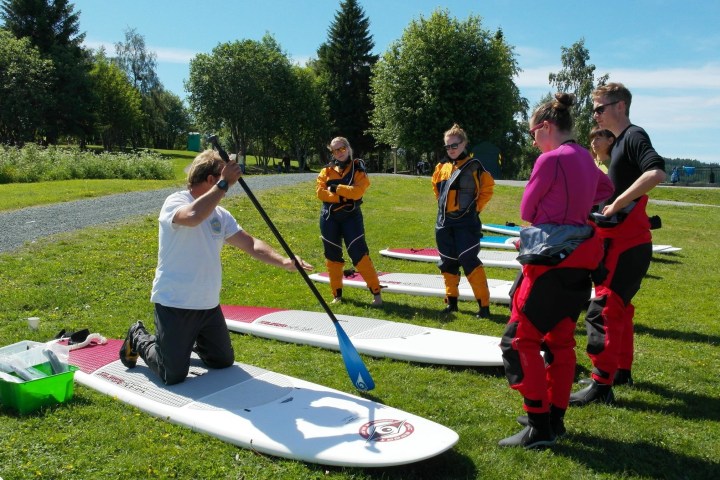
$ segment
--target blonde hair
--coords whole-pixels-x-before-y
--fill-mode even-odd
[[[451,128],[444,133],[444,138],[451,136],[456,136],[460,138],[462,142],[468,142],[468,138],[465,131],[455,122]]]
[[[632,94],[622,83],[616,82],[612,82],[605,85],[601,85],[592,92],[592,97],[595,102],[600,98],[605,97],[610,102],[615,102],[622,101],[625,103],[626,111],[626,115],[628,118],[632,99]]]
[[[328,150],[332,153],[332,144],[336,142],[342,142],[349,152],[349,157],[348,157],[351,161],[353,158],[353,150],[348,140],[344,137],[339,136],[334,138],[333,138],[327,146]]]
[[[208,149],[198,154],[193,161],[188,169],[187,178],[187,188],[197,185],[206,181],[209,175],[219,176],[224,163],[218,152]]]

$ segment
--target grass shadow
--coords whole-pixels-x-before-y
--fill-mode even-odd
[[[574,434],[569,430],[567,438],[572,444],[566,445],[566,441],[561,441],[553,451],[557,454],[567,457],[585,466],[590,470],[602,475],[608,475],[618,478],[636,477],[641,478],[688,478],[688,472],[692,472],[693,478],[717,478],[720,473],[720,463],[681,454],[660,446],[643,441],[627,442],[605,438],[601,438],[583,434]]]
[[[663,399],[662,403],[653,403],[643,400],[631,400],[623,399],[620,405],[624,408],[642,411],[651,411],[661,414],[669,414],[690,420],[701,420],[720,421],[720,399],[713,396],[700,395],[696,393],[674,390],[661,385],[650,382],[636,382],[633,388],[638,390],[655,394]]]
[[[720,336],[714,335],[710,335],[697,332],[683,331],[656,328],[640,324],[635,324],[634,327],[635,334],[643,334],[662,339],[666,339],[677,340],[690,343],[697,344],[697,343],[714,345],[715,346],[720,345]]]
[[[661,264],[672,265],[683,264],[682,260],[684,257],[673,254],[663,254],[662,256],[656,255],[651,256],[651,262]]]
[[[456,451],[456,449],[452,449],[437,456],[420,462],[404,465],[392,467],[386,467],[379,469],[363,469],[368,478],[377,479],[403,479],[401,480],[433,478],[438,480],[467,478],[465,479],[477,478],[478,473],[473,461],[471,458]]]

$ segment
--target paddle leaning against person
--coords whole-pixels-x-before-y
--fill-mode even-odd
[[[431,180],[438,206],[435,234],[440,260],[438,265],[444,279],[446,295],[445,300],[446,306],[442,313],[447,314],[458,311],[458,302],[460,275],[458,270],[462,267],[478,303],[477,318],[490,318],[489,304],[490,296],[486,274],[482,262],[478,257],[480,250],[480,240],[482,236],[480,214],[492,196],[495,183],[492,177],[485,169],[480,161],[467,152],[468,139],[464,130],[459,125],[455,124],[444,133],[444,146],[447,157],[436,167]]]
[[[242,229],[232,215],[219,204],[228,190],[241,177],[241,167],[234,161],[225,163],[216,151],[207,150],[196,156],[189,168],[187,178],[187,190],[174,193],[166,198],[159,216],[159,239],[158,262],[152,287],[151,300],[154,304],[155,322],[155,335],[150,334],[139,320],[130,327],[119,354],[121,362],[128,368],[135,367],[138,356],[168,385],[184,382],[189,370],[191,354],[193,350],[209,368],[225,368],[234,364],[234,352],[219,300],[222,278],[220,254],[223,245],[227,244],[244,251],[257,260],[290,271],[297,271],[294,260],[282,256],[263,241],[252,236]],[[297,257],[299,264],[306,270],[311,270],[312,266]]]
[[[592,207],[611,196],[614,189],[609,177],[597,168],[590,153],[575,142],[572,131],[573,123],[570,111],[575,96],[559,92],[553,100],[538,107],[530,119],[530,130],[534,143],[542,152],[536,161],[521,201],[520,217],[532,225],[521,229],[519,259],[522,268],[511,293],[511,315],[501,341],[505,373],[511,387],[523,396],[523,407],[528,416],[518,417],[518,421],[525,426],[520,432],[499,442],[499,446],[519,446],[530,448],[552,445],[565,430],[563,418],[568,405],[576,364],[574,333],[578,317],[590,298],[593,272],[600,272],[604,246],[587,219]]]
[[[599,208],[603,217],[598,218],[596,229],[606,246],[605,263],[609,273],[604,282],[596,286],[595,295],[586,313],[587,353],[594,365],[589,385],[571,396],[570,405],[581,406],[594,402],[610,403],[614,401],[613,385],[632,384],[631,371],[634,353],[634,334],[633,319],[635,310],[632,302],[650,265],[652,254],[651,222],[646,212],[649,191],[665,180],[665,160],[655,151],[645,130],[630,123],[629,112],[632,96],[629,90],[622,83],[609,83],[593,91],[594,117],[600,127],[611,131],[617,137],[611,152],[609,175],[615,187],[615,194]]]
[[[373,296],[372,306],[382,306],[381,288],[377,273],[369,254],[369,249],[366,242],[363,215],[360,207],[363,202],[363,197],[370,184],[364,163],[361,159],[354,159],[352,149],[347,139],[343,137],[335,137],[328,146],[333,160],[321,170],[316,180],[316,196],[322,203],[320,218],[320,229],[333,299],[332,303],[340,303],[342,299],[342,283],[344,264],[342,242],[344,242],[353,265],[362,276]]]

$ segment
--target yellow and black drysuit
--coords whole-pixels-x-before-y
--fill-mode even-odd
[[[371,185],[365,169],[364,162],[360,159],[353,159],[342,163],[335,161],[325,166],[318,175],[316,186],[316,196],[323,202],[320,218],[320,228],[333,298],[341,297],[344,261],[342,242],[344,242],[353,265],[362,276],[371,292],[378,295],[381,290],[376,270],[369,256],[369,250],[366,242],[362,211],[360,207],[364,193]]]
[[[432,185],[438,204],[438,212],[435,229],[436,241],[440,256],[439,268],[444,278],[447,304],[456,305],[459,294],[459,268],[462,267],[480,307],[488,307],[490,296],[484,267],[478,256],[480,250],[481,224],[479,215],[492,196],[495,182],[492,177],[484,168],[479,160],[464,152],[457,160],[438,164],[432,176]]]

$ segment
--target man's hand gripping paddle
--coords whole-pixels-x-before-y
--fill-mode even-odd
[[[347,371],[351,381],[358,390],[367,391],[374,389],[375,384],[359,354],[346,333],[326,302],[293,253],[290,248],[242,177],[239,177],[238,182],[258,211],[286,253],[295,263],[297,269],[334,324],[338,338],[340,351]],[[231,161],[228,154],[220,145],[216,134],[207,138],[225,162]]]

